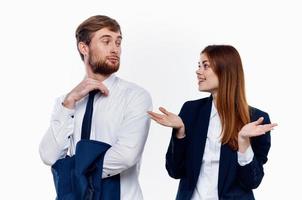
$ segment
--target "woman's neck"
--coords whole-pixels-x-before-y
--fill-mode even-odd
[[[216,99],[217,101],[217,92],[210,93],[212,94],[214,104],[217,109]]]

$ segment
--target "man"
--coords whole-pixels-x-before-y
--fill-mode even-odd
[[[105,178],[120,174],[120,192],[121,200],[139,200],[143,199],[141,189],[139,185],[138,178],[141,157],[147,137],[150,124],[150,120],[147,115],[147,111],[152,109],[152,101],[148,92],[142,88],[134,84],[121,79],[113,74],[119,69],[120,61],[122,34],[119,25],[115,20],[105,16],[97,15],[89,18],[80,24],[76,31],[77,47],[86,69],[86,76],[80,83],[67,94],[58,99],[53,112],[50,125],[40,144],[40,155],[44,163],[48,165],[52,165],[58,160],[65,157],[67,154],[74,155],[77,142],[81,140],[81,131],[82,123],[89,92],[95,90],[101,91],[96,94],[94,98],[90,140],[100,141],[111,145],[104,157],[103,165],[102,178]]]

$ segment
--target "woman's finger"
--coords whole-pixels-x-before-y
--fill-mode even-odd
[[[153,117],[157,119],[162,119],[164,116],[160,114],[150,111],[147,111],[148,114]]]
[[[255,125],[259,125],[263,122],[264,118],[263,117],[259,117],[261,118],[257,118],[259,119],[253,122]]]
[[[159,107],[159,110],[163,113],[167,115],[169,115],[171,113],[168,111],[163,107]]]

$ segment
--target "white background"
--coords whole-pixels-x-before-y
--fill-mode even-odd
[[[1,156],[0,173],[1,190],[0,199],[55,199],[55,193],[50,168],[41,162],[38,151],[38,145],[49,124],[50,116],[55,98],[69,91],[83,78],[84,68],[76,49],[74,34],[75,29],[84,19],[97,14],[104,14],[114,18],[121,24],[123,35],[123,51],[119,76],[143,86],[151,93],[155,111],[160,106],[164,106],[177,114],[185,101],[204,97],[208,94],[198,92],[195,74],[200,51],[208,44],[230,44],[236,47],[242,57],[246,78],[246,87],[249,104],[266,111],[270,114],[271,120],[280,124],[272,133],[272,144],[268,162],[265,166],[265,176],[259,188],[255,190],[255,195],[258,200],[275,199],[299,199],[301,187],[297,184],[302,179],[301,172],[301,90],[301,59],[302,36],[301,25],[302,13],[298,1],[202,1],[163,1],[158,0],[146,1],[87,1],[56,0],[48,1],[12,1],[0,2],[0,82],[0,114],[1,126],[0,152]],[[152,123],[148,140],[145,147],[140,177],[141,185],[146,200],[169,200],[175,198],[178,182],[167,175],[164,164],[166,151],[170,136],[170,129]]]

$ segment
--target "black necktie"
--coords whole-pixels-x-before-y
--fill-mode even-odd
[[[85,113],[83,118],[81,134],[81,139],[90,139],[91,123],[92,118],[93,110],[94,97],[98,90],[94,90],[89,92],[89,96],[86,107]]]

